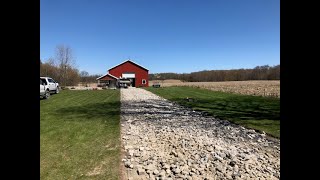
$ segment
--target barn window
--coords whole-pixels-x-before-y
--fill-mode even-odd
[[[146,84],[146,80],[144,79],[142,79],[142,84]]]

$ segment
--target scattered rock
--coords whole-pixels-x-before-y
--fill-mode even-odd
[[[159,172],[156,168],[153,172],[154,175],[158,175],[159,173]]]
[[[228,164],[233,167],[236,165],[236,162],[234,161],[232,161]]]
[[[128,145],[123,147],[126,149],[124,150],[133,149],[133,146]]]
[[[141,168],[137,169],[138,176],[139,175],[145,175],[145,170]]]
[[[129,161],[126,161],[125,163],[125,167],[128,167],[129,168],[131,164]]]
[[[259,133],[231,123],[227,121],[207,116],[203,113],[194,111],[180,106],[176,103],[171,102],[140,88],[121,89],[121,135],[126,153],[122,160],[126,168],[132,173],[140,177],[132,178],[135,179],[240,179],[280,179],[280,141],[268,139],[264,132]]]
[[[211,152],[215,149],[214,148],[210,146],[210,147],[207,148],[207,151]]]

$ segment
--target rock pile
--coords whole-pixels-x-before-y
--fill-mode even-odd
[[[236,179],[280,179],[280,141],[276,139],[272,139],[267,136],[228,122],[228,121],[216,119],[180,106],[143,89],[137,88],[129,88],[127,89],[121,89],[121,136],[123,143],[125,154],[122,160],[126,170],[125,174],[127,179]]]

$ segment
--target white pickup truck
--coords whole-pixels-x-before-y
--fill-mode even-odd
[[[50,91],[48,86],[44,84],[46,83],[42,81],[40,77],[40,97],[45,98],[43,99],[48,99],[50,96]]]
[[[42,87],[40,83],[40,96],[42,93],[42,97],[46,96],[43,94],[48,94],[49,92],[49,97],[51,93],[55,93],[55,94],[59,93],[59,88],[60,88],[58,83],[53,80],[52,78],[48,77],[40,77],[40,81],[42,81]]]

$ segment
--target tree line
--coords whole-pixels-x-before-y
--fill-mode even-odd
[[[91,83],[96,82],[96,78],[100,76],[101,75],[89,75],[89,73],[85,71],[81,71],[81,73],[79,70],[76,66],[76,62],[74,58],[72,53],[72,49],[68,46],[64,45],[59,45],[56,47],[55,58],[49,58],[46,62],[42,62],[41,58],[40,61],[40,76],[45,76],[53,78],[55,81],[59,82],[60,86],[75,86],[79,84],[81,82],[86,84],[87,83]]]
[[[266,65],[262,66],[257,66],[252,69],[243,69],[221,70],[206,70],[197,72],[185,73],[165,73],[149,74],[149,80],[154,80],[177,79],[182,81],[195,82],[204,82],[227,81],[233,81],[256,80],[280,80],[280,65],[273,66]],[[76,62],[73,56],[72,49],[68,46],[62,45],[58,45],[55,50],[55,58],[50,58],[45,62],[40,61],[40,76],[46,76],[50,77],[59,82],[61,86],[74,86],[80,84],[85,85],[89,83],[95,83],[97,77],[102,75],[89,75],[89,73],[85,71],[80,71],[76,66]]]
[[[149,74],[149,80],[158,80],[173,79],[177,79],[182,81],[193,82],[206,82],[229,81],[234,81],[257,80],[280,80],[280,65],[271,66],[267,65],[263,65],[265,66],[256,66],[255,68],[251,69],[243,69],[221,70],[206,70],[197,72],[185,73],[165,73]]]

